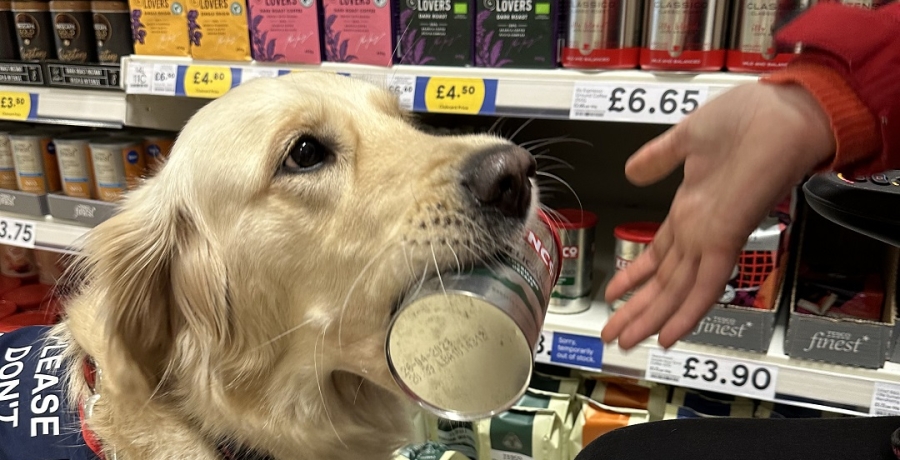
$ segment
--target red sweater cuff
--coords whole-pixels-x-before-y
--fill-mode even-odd
[[[877,120],[839,72],[825,66],[797,60],[784,69],[762,77],[760,81],[773,84],[798,84],[810,92],[819,103],[829,119],[836,142],[836,153],[831,162],[820,165],[820,169],[827,168],[837,170],[865,161],[879,151],[881,144],[880,128]]]

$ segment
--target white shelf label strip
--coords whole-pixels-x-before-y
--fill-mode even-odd
[[[695,110],[706,101],[709,93],[708,86],[695,84],[683,83],[662,84],[658,83],[634,84],[589,82],[577,81],[574,85],[573,95],[569,115],[572,120],[621,121],[670,124],[676,123]]]
[[[870,406],[870,415],[877,416],[900,416],[900,384],[893,384],[885,382],[876,382],[875,385]]]
[[[174,96],[176,92],[178,68],[177,64],[155,64],[153,67],[153,72],[151,84],[151,94],[165,96]]]
[[[760,364],[756,362],[692,353],[651,349],[649,354],[645,377],[648,380],[661,383],[746,397],[771,401],[775,399],[775,391],[778,375],[778,367]]]
[[[36,227],[35,222],[5,217],[0,217],[0,241],[4,244],[32,249],[35,247],[36,231]]]

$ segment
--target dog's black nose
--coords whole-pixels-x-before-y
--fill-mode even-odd
[[[463,185],[469,190],[480,205],[495,207],[505,216],[521,218],[525,216],[531,201],[531,180],[536,174],[536,162],[529,152],[519,147],[511,145],[500,145],[479,152],[468,161],[463,170]]]

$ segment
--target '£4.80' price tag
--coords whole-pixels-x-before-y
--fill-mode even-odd
[[[650,350],[645,377],[647,380],[667,384],[765,400],[774,400],[778,371],[777,367],[742,360],[675,351],[654,350]]]
[[[674,124],[698,108],[707,98],[709,89],[705,86],[692,84],[619,84],[584,82],[576,82],[570,109],[570,119],[605,121],[629,121],[633,122]]]
[[[232,72],[229,67],[217,66],[192,66],[187,67],[184,76],[184,92],[186,96],[191,97],[214,98],[221,97],[232,88]]]
[[[29,248],[34,248],[36,235],[35,226],[33,222],[9,218],[0,218],[0,242],[8,245]]]
[[[497,80],[469,78],[419,77],[416,90],[417,94],[415,106],[417,110],[435,113],[483,114],[491,114],[495,112]]]
[[[28,93],[20,92],[5,92],[0,92],[0,119],[15,120],[19,121],[29,119],[32,115],[33,109],[37,109],[33,105],[37,98]]]

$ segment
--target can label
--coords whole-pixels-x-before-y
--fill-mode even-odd
[[[127,190],[137,187],[146,168],[146,159],[140,144],[109,145],[95,144],[91,146],[91,154],[96,181],[98,198],[104,201],[116,201]]]
[[[616,272],[623,270],[629,266],[648,246],[647,244],[637,243],[629,241],[617,240],[616,243],[615,268]],[[633,290],[625,293],[620,298],[615,300],[613,304],[613,308],[617,308],[621,306],[631,298],[634,293]]]
[[[570,4],[567,36],[561,62],[564,67],[583,68],[632,68],[638,65],[640,38],[640,0],[572,0]]]
[[[55,153],[55,146],[50,138],[12,138],[11,142],[19,190],[37,194],[60,191],[60,177]]]
[[[14,190],[18,188],[16,177],[14,160],[11,146],[9,138],[4,135],[0,135],[0,188]]]
[[[57,155],[63,188],[63,192],[68,196],[83,198],[92,198],[92,169],[90,163],[90,156],[87,142],[61,142],[56,144]]]
[[[645,48],[641,51],[640,65],[646,68],[680,70],[713,70],[721,68],[725,63],[724,29],[725,2],[720,0],[705,0],[701,1],[652,1],[648,14]]]
[[[593,276],[593,268],[594,238],[593,227],[584,229],[564,229],[560,231],[562,244],[561,257],[562,263],[560,277],[554,288],[552,295],[556,298],[566,298],[570,299],[582,297],[589,294],[592,286]]]
[[[810,0],[743,0],[735,12],[734,29],[734,44],[727,54],[727,69],[732,70],[756,72],[784,68],[800,48],[792,46],[788,47],[778,46],[774,38],[774,30],[785,23],[810,6]]]

